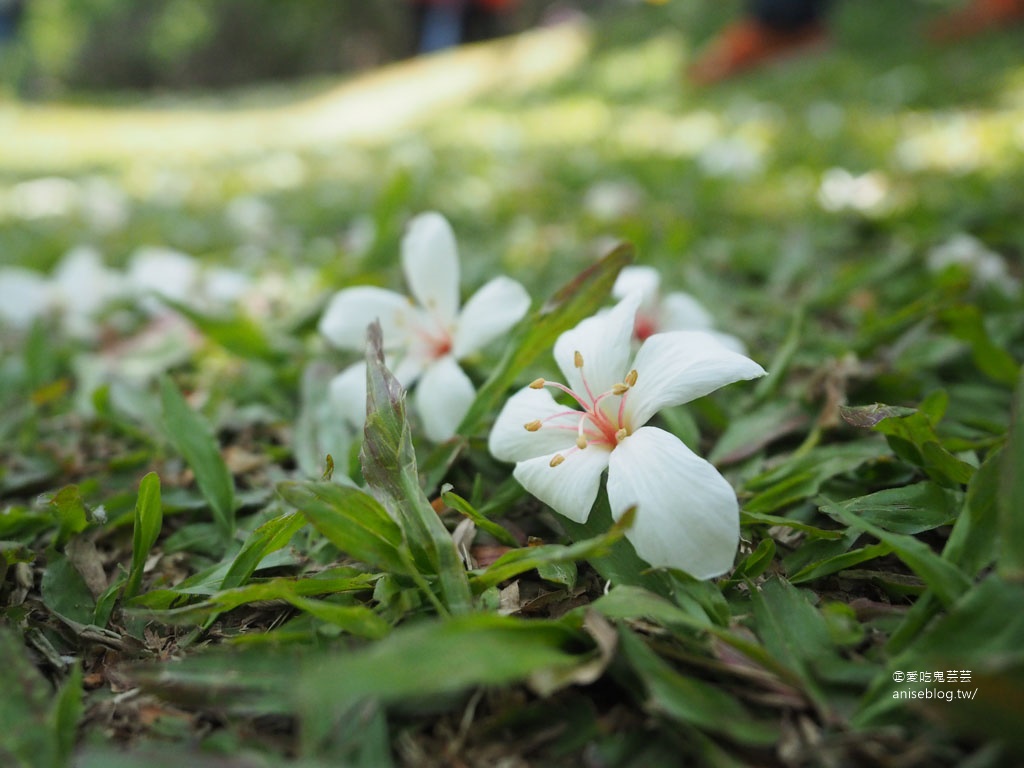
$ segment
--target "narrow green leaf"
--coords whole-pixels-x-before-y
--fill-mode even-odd
[[[795,584],[805,583],[890,554],[894,550],[889,544],[880,543],[844,553],[811,563],[789,576],[790,583]]]
[[[374,640],[382,638],[389,632],[390,628],[387,622],[367,607],[359,604],[343,605],[323,600],[316,600],[292,594],[284,598],[294,607],[320,620],[336,626],[350,634]]]
[[[895,533],[915,534],[949,524],[956,520],[962,501],[962,495],[929,482],[889,489],[843,501],[837,505],[867,522]]]
[[[1018,379],[1019,367],[1013,356],[994,342],[985,326],[983,314],[978,307],[971,305],[963,305],[948,309],[942,313],[942,319],[946,322],[953,334],[970,345],[974,362],[978,369],[985,375],[994,381],[1012,387]]]
[[[409,565],[399,550],[404,546],[402,531],[377,500],[362,491],[353,487],[321,482],[282,483],[278,489],[284,499],[303,513],[313,526],[339,549],[357,560],[386,571],[409,575]]]
[[[376,643],[342,655],[322,656],[310,660],[292,688],[304,723],[318,723],[317,733],[304,733],[304,738],[319,742],[335,718],[345,716],[354,703],[364,700],[376,700],[386,704],[421,700],[432,701],[477,685],[493,686],[528,680],[531,676],[568,669],[591,657],[586,642],[582,633],[568,628],[565,623],[540,620],[523,621],[487,614],[473,614],[401,627]]]
[[[54,767],[69,765],[76,742],[78,725],[84,711],[83,700],[83,675],[80,663],[75,663],[72,667],[71,672],[65,680],[51,703],[48,719],[48,724],[53,734]]]
[[[450,491],[443,491],[441,497],[445,504],[471,520],[481,530],[489,534],[502,544],[513,547],[519,547],[518,542],[513,535],[504,528],[483,515],[462,497]]]
[[[234,559],[221,585],[224,590],[244,584],[254,572],[261,561],[269,554],[285,547],[291,539],[306,524],[306,519],[301,513],[293,512],[277,516],[257,528],[250,536]]]
[[[1017,473],[1006,471],[1007,467],[1004,463],[1004,450],[999,450],[992,453],[979,468],[969,484],[962,509],[943,550],[943,558],[955,564],[972,578],[996,559],[999,519],[1000,478]]]
[[[56,750],[52,729],[47,721],[50,702],[50,685],[36,668],[26,657],[21,639],[5,625],[0,625],[0,681],[0,724],[0,756],[5,764],[22,768],[34,768],[38,766],[56,766],[55,756]]]
[[[737,565],[730,577],[730,581],[740,579],[753,579],[761,575],[770,565],[774,558],[776,551],[775,541],[769,537],[761,540],[756,549]]]
[[[178,389],[168,377],[161,379],[161,396],[163,412],[163,425],[168,438],[175,449],[185,460],[193,471],[199,488],[210,507],[222,537],[226,542],[233,535],[235,524],[234,484],[233,479],[224,461],[210,426],[202,416],[191,409]]]
[[[473,577],[471,583],[474,592],[478,594],[489,588],[520,574],[540,567],[573,562],[605,556],[611,547],[622,538],[633,520],[633,512],[627,512],[620,521],[603,534],[594,538],[582,540],[568,546],[554,545],[545,545],[515,549],[503,555],[482,573]]]
[[[999,522],[1000,544],[998,567],[1000,575],[1009,580],[1024,581],[1024,370],[1022,370],[1016,389],[1011,417],[1009,440],[1004,452],[999,489]]]
[[[648,708],[673,719],[725,737],[742,744],[763,746],[778,743],[779,732],[770,724],[753,718],[740,702],[720,688],[693,677],[688,677],[678,672],[651,650],[641,638],[626,628],[620,628],[619,634],[620,646],[628,662],[640,678],[646,690]]]
[[[198,625],[219,613],[229,611],[251,603],[278,600],[290,601],[295,598],[351,593],[369,592],[373,589],[378,576],[347,569],[333,569],[341,571],[334,576],[330,571],[315,577],[295,579],[280,578],[252,583],[245,586],[218,591],[205,600],[185,606],[173,608],[165,607],[173,601],[191,595],[173,590],[165,590],[169,599],[163,599],[156,593],[148,593],[132,601],[131,608],[143,617],[171,625]]]
[[[367,483],[384,497],[385,503],[401,526],[404,539],[418,562],[427,561],[430,575],[436,575],[444,605],[455,615],[472,610],[472,598],[467,575],[452,538],[421,488],[411,434],[405,413],[405,393],[384,362],[382,333],[379,323],[374,322],[369,329],[366,358],[367,366],[367,418],[361,455],[363,474]]]
[[[839,520],[852,528],[866,532],[892,547],[894,553],[935,592],[936,596],[946,605],[950,604],[970,587],[970,579],[954,565],[931,550],[925,543],[909,535],[892,533],[865,521],[822,496],[819,505],[823,512]]]
[[[184,316],[206,336],[232,353],[244,358],[261,359],[271,362],[279,362],[284,355],[283,351],[275,348],[266,334],[262,326],[249,317],[236,311],[232,314],[220,316],[203,313],[183,302],[175,301],[165,296],[160,296],[162,301]]]
[[[133,544],[131,565],[123,593],[124,599],[129,599],[138,593],[146,560],[160,532],[162,525],[161,487],[159,477],[154,471],[143,477],[140,483],[134,514]]]

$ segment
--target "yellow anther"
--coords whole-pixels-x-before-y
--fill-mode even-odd
[[[620,396],[624,394],[628,391],[630,387],[624,383],[616,383],[611,389],[612,395]]]
[[[541,428],[542,424],[539,419],[524,424],[525,429],[530,432],[536,432]]]
[[[549,462],[549,466],[553,468],[556,467],[565,461],[565,457],[560,454],[555,454]]]
[[[574,366],[577,368],[582,368],[584,363],[583,361],[583,357],[580,351],[574,351]]]
[[[586,437],[582,435],[578,435],[576,442],[576,446],[581,450],[585,449],[588,444]]]
[[[615,432],[615,437],[617,442],[620,442],[628,436],[628,432],[625,428],[621,428]]]
[[[538,378],[529,384],[529,388],[538,389],[542,388],[545,384],[545,379],[541,378]]]
[[[636,369],[632,369],[627,375],[624,380],[625,385],[629,387],[633,387],[636,383],[638,378],[638,373]]]

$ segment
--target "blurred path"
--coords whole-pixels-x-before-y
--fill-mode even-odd
[[[299,148],[320,142],[384,142],[438,112],[458,106],[496,89],[527,89],[570,72],[585,58],[590,46],[589,30],[584,24],[574,23],[529,31],[521,35],[394,64],[347,81],[322,95],[274,108],[236,108],[207,105],[209,98],[182,101],[171,107],[148,104],[112,108],[69,105],[0,104],[0,167],[40,170],[119,162],[131,157],[200,159],[207,156],[242,155],[273,148]]]

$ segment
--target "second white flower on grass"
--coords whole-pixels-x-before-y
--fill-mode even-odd
[[[506,277],[496,277],[484,285],[460,309],[459,264],[455,235],[445,217],[431,211],[413,219],[402,242],[402,266],[414,301],[403,295],[382,288],[363,286],[344,289],[334,295],[319,323],[320,332],[337,348],[361,352],[365,345],[367,326],[376,319],[382,326],[385,355],[397,379],[405,388],[415,384],[414,403],[427,437],[438,443],[453,436],[475,397],[475,387],[458,363],[508,331],[527,313],[531,299],[521,284]],[[359,364],[339,374],[331,388],[332,399],[340,412],[359,422],[365,413],[365,369]]]
[[[619,300],[636,291],[641,295],[641,303],[637,312],[634,331],[636,338],[642,341],[657,332],[688,330],[704,331],[715,337],[720,343],[736,352],[745,353],[745,345],[738,337],[715,330],[713,318],[707,310],[694,296],[681,291],[661,292],[661,276],[654,267],[636,265],[622,268],[611,293]]]
[[[558,338],[553,354],[567,384],[538,380],[510,398],[497,418],[488,446],[496,458],[517,463],[513,475],[531,493],[560,514],[580,524],[587,520],[597,496],[602,474],[607,470],[607,491],[613,518],[617,520],[631,507],[637,507],[636,520],[626,535],[641,558],[653,566],[679,568],[702,580],[723,574],[732,566],[739,538],[738,504],[734,490],[721,474],[671,433],[645,424],[661,409],[688,402],[730,383],[762,376],[766,372],[755,362],[723,346],[711,334],[695,331],[667,332],[648,337],[630,364],[634,320],[643,297],[634,292],[608,312],[585,320]],[[551,389],[569,396],[578,408],[563,406],[551,395]]]

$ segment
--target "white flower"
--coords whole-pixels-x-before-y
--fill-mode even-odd
[[[0,321],[19,329],[26,329],[38,318],[48,313],[52,305],[52,298],[50,288],[45,277],[37,272],[19,267],[0,267]]]
[[[1019,289],[1019,284],[1009,272],[1004,258],[998,253],[989,249],[984,243],[967,233],[957,233],[942,243],[933,247],[929,252],[927,258],[927,266],[931,272],[938,273],[954,267],[965,270],[973,279],[977,285],[985,285],[997,287],[1007,294],[1014,295]]]
[[[51,283],[54,303],[61,313],[64,330],[71,336],[81,339],[92,339],[96,334],[96,319],[107,305],[118,298],[124,292],[124,280],[121,273],[106,267],[99,252],[91,246],[76,246],[67,252],[55,269]]]
[[[427,437],[438,443],[453,436],[475,397],[475,388],[458,363],[507,331],[524,316],[530,305],[529,295],[519,283],[503,276],[493,279],[479,289],[460,310],[459,287],[459,264],[455,237],[445,217],[431,211],[413,219],[402,242],[402,265],[415,303],[403,295],[380,288],[365,286],[345,289],[334,295],[319,323],[320,332],[337,348],[360,351],[365,347],[366,327],[378,319],[383,331],[384,351],[397,379],[406,387],[416,383],[414,403]],[[344,378],[332,386],[332,398],[340,410],[365,415],[365,379],[359,366],[339,374]]]
[[[585,320],[557,340],[553,354],[569,386],[539,379],[509,399],[490,434],[489,447],[495,458],[517,462],[513,475],[530,492],[566,518],[585,523],[597,496],[602,473],[608,469],[607,491],[613,518],[617,520],[631,507],[637,506],[636,522],[626,534],[640,557],[654,567],[674,567],[704,580],[722,574],[732,566],[739,535],[738,503],[732,487],[712,465],[695,454],[674,435],[646,424],[660,409],[691,401],[729,383],[765,375],[759,364],[720,345],[710,334],[694,331],[680,331],[651,335],[630,362],[634,317],[642,299],[636,292],[608,312]],[[545,387],[551,387],[572,397],[582,411],[559,404]]]
[[[715,337],[721,344],[738,353],[745,354],[745,345],[737,337],[714,330],[712,317],[699,301],[690,294],[679,291],[662,294],[660,290],[661,278],[657,270],[647,266],[629,266],[622,269],[613,287],[612,295],[619,300],[633,293],[640,293],[641,302],[636,314],[635,337],[641,341],[658,332],[688,330],[705,332]]]
[[[163,246],[144,246],[137,249],[130,258],[127,278],[131,287],[141,295],[140,302],[143,308],[151,314],[161,314],[165,312],[165,306],[153,294],[181,303],[190,303],[200,287],[200,263],[189,255]]]

